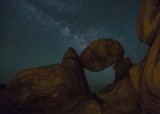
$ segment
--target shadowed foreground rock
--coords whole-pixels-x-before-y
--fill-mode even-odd
[[[120,43],[117,41],[113,39],[99,39],[94,41],[85,49],[84,50],[80,55],[80,58],[81,62],[85,68],[86,68],[92,71],[100,71],[114,64],[118,59],[122,58],[124,54],[124,50]]]
[[[76,53],[71,47],[66,53],[63,60],[62,64],[59,64],[42,67],[30,69],[23,71],[18,73],[10,83],[1,100],[1,105],[0,110],[1,114],[68,114],[72,112],[76,112],[78,108],[79,107],[83,107],[83,103],[85,105],[86,102],[91,100],[91,95],[84,73],[84,71],[79,62]]]

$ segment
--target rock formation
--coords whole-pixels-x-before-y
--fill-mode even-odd
[[[78,56],[75,51],[71,48],[66,52],[66,53],[63,58],[62,64],[58,64],[42,67],[29,69],[18,73],[9,84],[7,89],[3,95],[3,99],[1,99],[1,103],[0,110],[1,114],[48,114],[62,114],[66,113],[67,114],[72,110],[72,111],[86,102],[91,100],[91,93],[88,86],[87,82],[85,78],[84,71],[80,63],[79,64]]]
[[[137,31],[139,39],[143,42],[151,46],[152,46],[153,42],[155,39],[157,35],[160,28],[160,1],[158,0],[143,0],[143,3],[139,13],[137,24]]]
[[[73,48],[69,48],[65,54],[61,63],[53,65],[25,70],[18,73],[11,81],[5,90],[0,98],[0,113],[3,114],[159,114],[160,112],[160,43],[160,0],[143,0],[143,4],[138,17],[137,24],[137,31],[139,39],[144,43],[150,46],[148,53],[138,64],[133,64],[129,58],[123,58],[124,50],[122,46],[116,40],[112,39],[101,39],[97,40],[92,43],[78,56]],[[99,71],[110,66],[114,63],[115,74],[116,80],[111,84],[106,86],[102,91],[95,93],[93,97],[88,86],[85,76],[84,71],[84,67],[92,71]]]
[[[138,36],[141,41],[146,44],[150,46],[148,53],[143,60],[142,60],[137,64],[133,65],[129,70],[129,77],[124,77],[121,81],[117,82],[117,81],[113,82],[112,84],[108,86],[102,91],[96,94],[97,99],[101,100],[102,109],[104,113],[105,114],[130,114],[138,114],[136,113],[145,114],[159,114],[160,112],[160,58],[160,1],[158,0],[143,0],[143,4],[138,17],[137,28]],[[108,111],[104,109],[109,109],[109,111]],[[116,65],[115,68],[117,67]],[[116,75],[116,70],[115,73]]]
[[[89,46],[88,45],[86,49],[84,49],[80,55],[80,58],[81,62],[85,68],[86,68],[92,71],[100,71],[114,64],[118,59],[122,58],[124,54],[124,50],[120,43],[115,40],[110,38],[111,39],[100,39],[93,41]]]
[[[129,75],[129,70],[132,66],[133,65],[130,58],[123,58],[119,60],[115,63],[114,67],[115,71],[115,80],[120,80]]]
[[[139,101],[143,111],[143,113],[152,114],[159,114],[160,112],[160,1],[158,0],[144,0],[144,2],[140,11],[139,18],[138,16],[137,30],[139,38],[142,42],[147,44],[151,47],[150,48],[147,55],[145,57],[139,64],[133,66],[130,70],[131,80],[135,90],[137,98]]]

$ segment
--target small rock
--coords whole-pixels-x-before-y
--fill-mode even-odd
[[[125,77],[129,75],[129,70],[132,66],[133,65],[130,59],[131,58],[124,58],[119,60],[115,63],[114,67],[115,71],[115,80],[119,80],[124,78]]]

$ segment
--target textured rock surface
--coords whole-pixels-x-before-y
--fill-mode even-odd
[[[80,58],[81,62],[85,68],[86,68],[92,71],[100,71],[110,66],[115,63],[118,59],[122,58],[124,54],[124,50],[120,43],[117,41],[113,39],[99,39],[94,41],[88,46],[87,47],[80,55]]]
[[[134,88],[133,90],[132,84],[130,79],[129,70],[132,66],[133,65],[130,59],[128,58],[123,58],[116,62],[115,67],[114,65],[116,79],[115,80],[112,84],[106,86],[102,91],[98,92],[97,92],[95,96],[98,101],[100,101],[101,107],[103,114],[140,114],[141,110],[139,107],[139,101],[138,103],[137,98],[135,95]],[[110,110],[107,110],[108,109]]]
[[[104,114],[138,114],[136,113],[145,114],[159,114],[160,112],[160,1],[158,0],[144,0],[143,3],[138,19],[137,28],[139,39],[150,46],[150,48],[147,55],[146,55],[144,59],[137,64],[133,65],[129,70],[129,76],[119,81],[114,81],[111,85],[107,86],[104,90],[96,94],[97,99],[98,99],[102,102],[101,104],[102,110]],[[115,68],[117,71],[117,67],[119,72],[115,71],[115,75],[120,73],[121,65],[123,70],[123,65],[118,63],[121,63],[121,59],[120,61],[116,63]],[[109,109],[108,111],[104,109]]]
[[[96,93],[96,96],[98,100],[102,102],[101,104],[102,112],[105,114],[155,114],[159,114],[160,112],[160,25],[160,1],[156,0],[144,0],[143,3],[138,19],[138,25],[137,23],[138,33],[139,39],[150,46],[150,48],[147,55],[146,55],[144,59],[137,64],[132,66],[127,73],[129,73],[129,77],[124,77],[122,80],[113,82],[112,84],[106,87],[103,91]],[[122,72],[120,72],[123,67],[126,68],[121,64],[121,60],[115,64],[115,70],[119,70],[114,72],[116,73],[114,74],[126,74]],[[124,63],[123,60],[122,63]],[[108,109],[110,110],[105,110]]]
[[[138,19],[138,23],[137,28],[138,26],[138,32],[140,40],[144,42],[145,43],[150,45],[150,48],[147,55],[146,56],[139,64],[133,66],[130,70],[131,79],[138,99],[140,103],[144,113],[155,114],[159,114],[160,110],[160,63],[160,1],[158,0],[144,0],[144,2]]]
[[[155,39],[152,44],[146,57],[140,63],[133,66],[130,70],[131,79],[135,90],[136,91],[136,95],[140,102],[144,113],[155,114],[159,114],[160,110],[160,73],[160,37],[160,33],[153,39]]]
[[[117,83],[115,82],[111,85],[107,87],[102,91],[97,93],[96,94],[97,99],[101,102],[101,106],[103,114],[140,114],[141,111],[139,107],[139,103],[137,101],[136,97],[134,93],[134,90],[132,89],[132,85],[130,81],[129,77],[127,77],[122,80],[121,80]],[[112,86],[114,87],[111,87]]]
[[[1,103],[1,107],[0,112],[3,114],[3,113],[8,114],[41,114],[59,114],[68,113],[72,110],[86,102],[90,100],[91,99],[91,95],[87,82],[85,78],[83,69],[77,58],[78,57],[72,48],[70,48],[65,55],[62,64],[52,65],[44,67],[29,69],[18,73],[15,77],[10,83],[2,98]]]
[[[151,45],[155,37],[155,35],[157,31],[158,29],[159,31],[160,25],[160,1],[158,0],[143,0],[143,3],[141,9],[139,13],[137,24],[137,32],[139,37],[141,41],[149,45]]]
[[[133,65],[130,59],[131,58],[124,58],[119,60],[115,63],[114,67],[115,71],[115,80],[119,80],[124,78],[125,77],[129,75],[129,70],[132,66]]]
[[[73,113],[71,114],[102,114],[101,108],[98,102],[94,100],[90,100],[90,101],[84,103],[83,105],[76,109],[77,110]]]

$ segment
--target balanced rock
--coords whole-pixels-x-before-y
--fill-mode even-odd
[[[110,66],[115,63],[118,59],[122,58],[124,54],[124,50],[121,44],[117,41],[113,39],[99,39],[94,41],[85,49],[84,50],[80,55],[80,57],[79,57],[81,62],[84,67],[92,71],[100,71]]]
[[[0,110],[1,114],[69,114],[74,113],[74,109],[82,105],[86,102],[91,100],[91,95],[87,82],[85,78],[84,71],[77,57],[78,57],[73,49],[72,48],[67,51],[67,52],[64,57],[62,64],[58,64],[42,67],[29,69],[18,73],[10,83],[4,93],[0,102]]]
[[[100,92],[96,92],[96,98],[103,103],[101,103],[102,110],[104,110],[104,113],[109,114],[159,114],[160,112],[160,9],[160,1],[158,0],[143,0],[142,8],[141,9],[139,14],[137,28],[139,39],[146,44],[148,44],[150,47],[146,56],[137,64],[131,65],[127,64],[129,65],[129,69],[127,67],[126,71],[124,70],[126,74],[128,73],[128,77],[123,78],[122,80],[113,82],[112,84],[108,86]],[[119,74],[123,74],[120,69],[125,69],[125,67],[120,63],[124,63],[123,59],[118,61],[115,65],[115,70],[119,70],[114,72],[119,77],[124,76]],[[105,109],[109,109],[110,110],[105,110]]]

